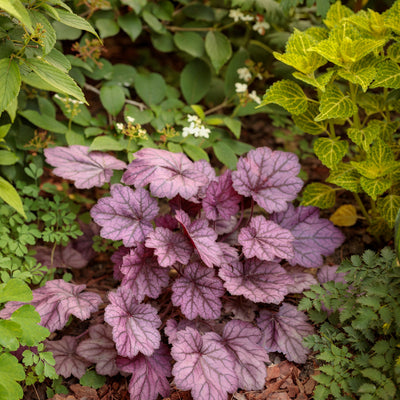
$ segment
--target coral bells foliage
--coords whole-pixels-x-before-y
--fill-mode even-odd
[[[119,288],[109,294],[104,316],[107,329],[92,328],[89,337],[77,345],[76,359],[94,362],[99,373],[115,374],[117,370],[132,374],[129,388],[132,400],[141,399],[155,400],[158,394],[169,396],[168,378],[172,376],[178,389],[190,390],[195,400],[222,400],[237,389],[258,390],[263,387],[266,375],[265,363],[269,361],[268,352],[275,351],[284,353],[288,359],[297,362],[305,362],[308,352],[302,345],[302,338],[314,332],[303,313],[284,301],[286,295],[309,288],[316,280],[304,270],[323,265],[323,257],[332,253],[343,241],[343,235],[329,221],[319,218],[318,210],[312,207],[294,207],[291,203],[303,186],[297,175],[301,168],[294,154],[262,148],[251,151],[237,162],[237,171],[227,171],[218,177],[208,162],[204,160],[193,162],[184,155],[147,147],[134,154],[135,159],[127,166],[120,184],[111,185],[111,196],[101,198],[91,211],[92,219],[101,227],[100,236],[124,243],[113,256],[114,276],[122,282]],[[66,177],[73,178],[80,187],[91,181],[94,185],[110,178],[109,169],[122,167],[112,156],[103,157],[89,152],[81,146],[46,149],[47,161]],[[76,174],[65,174],[64,167],[71,159],[80,164]],[[162,342],[162,327],[171,347]],[[224,308],[226,313],[222,323],[219,319]],[[102,345],[105,353],[97,360],[96,355],[101,353]],[[159,207],[157,198],[162,199],[163,207]],[[109,347],[112,339],[116,348]]]

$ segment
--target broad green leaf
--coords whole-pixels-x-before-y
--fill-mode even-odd
[[[374,200],[376,200],[378,196],[379,196],[386,192],[392,185],[392,181],[389,179],[380,178],[374,179],[370,179],[363,176],[360,179],[360,184],[363,190]]]
[[[120,28],[116,21],[110,18],[104,17],[106,18],[97,18],[95,21],[95,25],[98,31],[101,38],[103,39],[105,38],[114,36],[118,34]]]
[[[233,170],[236,169],[237,159],[237,158],[234,152],[226,143],[219,141],[212,145],[216,158],[221,162],[228,167],[228,168]]]
[[[326,17],[323,22],[329,28],[333,28],[340,24],[342,20],[342,19],[350,17],[354,14],[352,10],[347,7],[342,5],[340,1],[338,1],[332,5],[329,10]]]
[[[133,105],[129,104],[126,104],[124,111],[124,116],[126,121],[128,116],[129,117],[134,118],[134,123],[143,125],[148,123],[151,122],[154,117],[154,116],[153,112],[149,109],[141,110],[137,107]]]
[[[212,76],[211,71],[207,63],[200,59],[194,59],[187,64],[182,71],[180,78],[180,84],[183,95],[187,103],[194,104],[201,100],[209,90]]]
[[[125,103],[125,95],[124,91],[122,87],[118,85],[103,85],[100,90],[100,99],[105,109],[113,116],[117,116],[122,109]]]
[[[166,34],[159,34],[155,33],[151,35],[150,39],[152,44],[155,49],[161,52],[165,52],[167,53],[176,50],[174,45],[173,38],[172,34],[169,32],[164,33]]]
[[[54,29],[55,29],[57,37],[57,40],[75,40],[79,39],[82,35],[82,30],[71,27],[63,24],[62,22],[58,21],[53,21],[52,24]]]
[[[14,153],[10,151],[6,150],[0,150],[0,165],[12,165],[16,163],[19,159],[19,157]]]
[[[238,140],[240,138],[241,130],[241,121],[238,119],[233,118],[229,117],[226,117],[223,119],[224,123],[234,135]]]
[[[205,120],[206,117],[202,106],[196,105],[191,105],[191,107],[193,110],[201,120]]]
[[[225,72],[225,96],[229,97],[235,94],[235,84],[238,80],[238,75],[237,70],[241,67],[245,67],[245,61],[249,58],[249,54],[247,50],[240,48],[233,56],[229,62]]]
[[[40,24],[43,26],[44,32],[41,38],[41,41],[44,55],[49,53],[53,48],[56,42],[56,33],[53,27],[43,13],[35,10],[30,10],[31,21],[35,27],[38,24]]]
[[[183,153],[184,151],[181,145],[176,143],[170,142],[168,142],[167,145],[168,150],[175,153]]]
[[[353,103],[349,97],[344,95],[338,87],[333,85],[327,87],[325,92],[321,96],[319,109],[320,113],[315,119],[315,121],[320,121],[328,119],[344,118],[351,117],[357,110],[356,106]]]
[[[10,104],[17,96],[20,90],[21,82],[21,78],[19,69],[18,65],[15,61],[8,58],[0,59],[0,88],[2,88],[0,91],[0,113],[7,108]]]
[[[68,130],[65,135],[65,138],[69,146],[76,145],[86,145],[85,139],[83,135],[79,133],[77,133],[71,130]]]
[[[230,58],[232,54],[231,42],[225,35],[218,31],[209,31],[206,36],[205,41],[205,47],[207,54],[210,58],[212,64],[217,74],[221,68]]]
[[[5,109],[9,116],[11,120],[11,122],[14,122],[15,120],[16,115],[18,106],[18,97],[15,97],[9,104]],[[2,137],[1,134],[1,126],[0,129],[0,138]]]
[[[118,23],[121,28],[125,31],[131,39],[133,43],[141,33],[142,31],[142,24],[140,19],[136,14],[131,12],[120,16],[118,18]]]
[[[95,371],[91,370],[87,370],[85,374],[80,378],[79,383],[83,386],[87,386],[92,388],[97,389],[101,388],[106,382],[106,376],[100,375],[98,375]]]
[[[329,220],[337,226],[345,227],[353,226],[356,222],[358,218],[356,209],[353,205],[349,204],[346,204],[341,206],[333,213],[329,219]]]
[[[201,147],[192,145],[187,143],[181,144],[184,151],[193,161],[197,161],[203,159],[207,161],[209,161],[209,159],[208,155]]]
[[[289,112],[294,115],[298,115],[306,112],[308,105],[307,98],[301,87],[297,84],[291,81],[287,80],[280,80],[282,81],[275,82],[266,92],[263,98],[261,105],[266,105],[272,103],[278,104],[284,108]]]
[[[0,0],[0,9],[2,9],[17,19],[31,32],[33,32],[33,28],[31,19],[29,13],[26,9],[21,0]]]
[[[228,138],[224,138],[220,141],[226,144],[232,149],[234,153],[240,156],[255,148],[252,145],[242,142]]]
[[[369,151],[370,146],[373,141],[378,137],[379,137],[376,131],[377,130],[370,126],[367,126],[362,129],[348,128],[347,133],[348,137],[356,144],[361,147],[365,152]]]
[[[303,131],[312,135],[318,135],[323,132],[327,131],[327,123],[323,121],[315,121],[315,117],[317,116],[318,112],[318,105],[314,103],[310,103],[307,109],[304,113],[297,115],[293,115],[292,118],[296,126],[303,130]]]
[[[0,139],[2,139],[6,136],[10,129],[12,125],[13,124],[3,124],[5,125],[0,125]]]
[[[47,55],[43,57],[44,60],[59,69],[66,73],[71,70],[71,64],[68,58],[61,53],[61,52],[54,48]]]
[[[335,73],[336,71],[333,69],[331,69],[326,72],[315,77],[314,75],[310,76],[308,76],[298,72],[293,73],[293,76],[298,79],[319,89],[323,92],[324,92],[326,87]]]
[[[75,14],[62,9],[57,9],[57,11],[60,17],[60,21],[63,24],[68,26],[74,28],[87,31],[99,38],[98,34],[97,33],[91,24],[83,18]]]
[[[177,47],[181,50],[189,54],[194,57],[202,57],[204,53],[204,42],[202,37],[198,33],[194,32],[177,32],[174,36],[174,42]]]
[[[385,60],[380,63],[377,67],[377,72],[376,77],[374,81],[370,86],[370,88],[375,88],[380,87],[398,89],[400,88],[400,66],[392,60]]]
[[[90,150],[92,151],[96,150],[101,151],[119,151],[124,150],[125,147],[119,142],[115,139],[109,136],[99,136],[95,138],[90,146]]]
[[[10,301],[30,302],[33,298],[32,292],[28,285],[22,280],[13,278],[8,281],[7,283],[0,285],[0,303],[4,303]]]
[[[166,84],[163,77],[157,73],[151,73],[149,74],[137,74],[134,87],[137,93],[144,102],[148,105],[153,105],[158,104],[165,98],[166,92]]]
[[[344,140],[335,139],[327,138],[318,138],[314,143],[314,152],[324,165],[331,169],[335,169],[336,166],[342,159],[346,154],[348,150],[348,142]]]
[[[22,399],[23,395],[23,391],[21,386],[16,382],[25,379],[25,374],[23,366],[18,362],[17,358],[10,354],[6,353],[1,355],[0,356],[0,400],[17,400]]]
[[[144,10],[142,14],[142,16],[144,20],[149,26],[149,27],[157,33],[162,35],[166,33],[167,31],[165,27],[153,14],[146,10]]]
[[[26,65],[32,70],[44,81],[52,86],[57,89],[58,92],[70,95],[78,100],[83,102],[87,104],[82,91],[79,87],[74,81],[71,77],[52,65],[48,64],[40,59],[35,58],[31,58],[26,60]]]
[[[4,347],[10,351],[16,351],[20,346],[18,338],[22,335],[22,330],[20,325],[12,321],[0,319],[0,346],[4,348]]]
[[[397,214],[400,210],[400,196],[396,195],[389,194],[383,198],[378,199],[377,203],[377,207],[380,214],[386,221],[391,228],[393,228],[395,224]]]
[[[37,111],[33,110],[25,110],[18,113],[25,118],[33,124],[45,130],[52,132],[64,134],[68,131],[68,127],[55,119],[51,118],[47,115],[40,115]]]
[[[335,189],[327,185],[321,183],[315,182],[317,183],[312,183],[306,186],[303,193],[303,197],[301,203],[302,206],[316,206],[322,209],[334,207],[336,197],[335,194]]]
[[[2,199],[8,204],[12,207],[20,214],[26,219],[26,215],[24,211],[22,202],[20,197],[14,187],[7,181],[1,177],[0,178],[0,198]]]

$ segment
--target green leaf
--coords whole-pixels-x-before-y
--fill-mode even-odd
[[[229,117],[225,117],[223,120],[224,124],[227,126],[237,139],[241,138],[240,137],[241,131],[241,121],[238,119],[233,118]]]
[[[198,33],[194,32],[177,32],[174,36],[174,42],[177,47],[181,50],[189,54],[194,57],[202,57],[204,53],[204,42],[202,37]]]
[[[394,242],[395,250],[397,257],[397,258],[400,262],[400,208],[399,210],[396,217],[395,224],[395,229]]]
[[[194,104],[201,100],[205,95],[208,91],[210,87],[212,74],[210,69],[207,63],[200,59],[194,59],[186,65],[182,71],[180,78],[180,84],[183,95],[188,104]]]
[[[19,324],[11,321],[7,320],[0,319],[0,345],[6,348],[10,351],[16,351],[20,346],[18,338],[22,335],[22,330]]]
[[[0,400],[17,400],[22,399],[23,395],[23,391],[21,386],[16,382],[25,379],[25,374],[23,366],[18,362],[17,358],[9,354],[2,354],[0,357]]]
[[[230,169],[236,169],[237,159],[237,158],[234,152],[226,143],[219,141],[212,145],[216,158]]]
[[[337,138],[333,139],[329,138],[318,138],[314,143],[314,152],[324,165],[331,169],[335,169],[336,166],[342,159],[346,154],[348,150],[348,142],[344,140],[340,140]]]
[[[125,95],[124,91],[122,87],[118,85],[103,85],[100,90],[100,99],[105,109],[113,116],[117,116],[122,109],[125,103]]]
[[[320,121],[328,119],[343,118],[351,117],[357,110],[357,109],[349,97],[344,95],[338,87],[332,85],[327,87],[325,92],[321,96],[319,109],[320,113],[315,119],[315,121]]]
[[[297,84],[291,81],[287,80],[280,80],[282,81],[275,82],[266,92],[263,98],[261,105],[266,105],[272,103],[278,104],[284,108],[293,115],[297,115],[305,113],[308,107],[307,98],[301,87]]]
[[[396,195],[389,194],[383,198],[378,199],[377,204],[378,211],[381,215],[392,229],[395,225],[396,217],[400,209],[400,196]]]
[[[205,48],[207,53],[216,72],[218,73],[221,68],[230,58],[232,54],[232,50],[230,41],[225,35],[218,31],[209,31],[206,36],[205,41]]]
[[[6,108],[6,112],[7,112],[11,120],[11,122],[13,122],[15,121],[18,105],[18,99],[16,96],[9,104]],[[2,127],[0,127],[0,139],[2,134],[1,129]]]
[[[130,104],[126,104],[124,111],[124,116],[126,121],[128,116],[135,119],[134,123],[140,124],[142,125],[151,122],[154,117],[154,116],[153,112],[149,109],[141,110],[137,107]]]
[[[144,10],[142,14],[142,16],[144,20],[149,26],[154,31],[159,34],[163,34],[167,33],[167,31],[165,27],[153,14],[146,10]]]
[[[98,375],[95,371],[91,370],[88,370],[80,379],[79,383],[83,386],[87,386],[92,388],[97,389],[101,388],[106,382],[106,377],[101,375]]]
[[[44,60],[59,69],[66,73],[71,70],[71,64],[68,58],[61,53],[61,52],[54,48],[47,54],[47,55],[43,57]]]
[[[306,111],[298,115],[293,115],[292,117],[293,121],[297,127],[303,130],[303,131],[312,135],[318,135],[321,133],[326,131],[327,123],[322,121],[315,121],[315,118],[318,114],[318,105],[313,103],[309,103]]]
[[[398,89],[400,88],[400,66],[392,60],[385,60],[380,63],[377,67],[377,72],[376,77],[374,81],[370,86],[370,88],[375,88],[380,87]]]
[[[220,141],[226,144],[232,149],[234,153],[240,156],[255,148],[252,145],[228,138],[224,138]]]
[[[28,302],[32,300],[33,296],[31,290],[27,284],[21,280],[17,279],[10,279],[7,283],[0,285],[0,303],[4,303],[9,301],[13,301]]]
[[[387,55],[392,61],[396,63],[400,63],[400,43],[396,42],[389,46],[387,50]]]
[[[131,12],[120,16],[118,18],[118,23],[125,33],[127,33],[131,39],[133,43],[141,33],[142,31],[142,24],[140,19],[136,14]]]
[[[8,204],[12,207],[20,214],[26,219],[26,215],[24,211],[22,202],[20,197],[17,192],[12,185],[1,177],[0,178],[0,198],[1,198]]]
[[[102,39],[114,36],[118,34],[120,28],[116,21],[110,18],[104,17],[106,18],[97,18],[95,21],[95,25]]]
[[[165,98],[166,92],[166,84],[163,77],[157,73],[152,73],[148,74],[137,74],[135,82],[135,89],[137,93],[144,102],[148,105],[153,105],[158,104]]]
[[[99,37],[97,33],[90,23],[83,18],[75,14],[65,10],[61,9],[57,9],[57,11],[60,17],[60,21],[61,23],[70,27],[78,29],[87,31],[99,38]]]
[[[363,376],[368,378],[374,382],[378,383],[379,385],[385,380],[385,376],[378,370],[373,368],[367,368],[363,370],[361,370],[361,373]]]
[[[12,165],[16,163],[19,159],[19,157],[14,153],[10,151],[6,150],[0,150],[0,165]]]
[[[193,161],[197,161],[202,159],[208,161],[209,161],[209,159],[208,155],[201,147],[192,145],[190,144],[185,143],[181,145],[184,151]]]
[[[29,14],[22,2],[19,0],[0,0],[0,9],[2,9],[17,19],[31,32],[33,32],[32,22]]]
[[[327,185],[320,183],[316,182],[310,184],[306,186],[303,193],[303,197],[301,203],[302,206],[316,206],[322,209],[334,207],[336,197],[335,196],[335,190],[331,187]]]
[[[387,191],[392,185],[392,181],[389,179],[378,178],[376,179],[370,179],[363,176],[360,179],[360,184],[362,188],[373,200],[377,200],[377,196],[381,195]]]
[[[235,84],[238,80],[238,75],[237,70],[241,67],[245,66],[245,61],[249,58],[249,54],[247,50],[240,48],[233,56],[228,65],[225,72],[225,93],[228,98],[236,93],[235,88]]]
[[[65,134],[68,130],[67,126],[57,120],[52,118],[47,115],[40,115],[37,111],[33,110],[25,110],[18,113],[25,118],[33,124],[39,127],[48,131],[58,133]]]
[[[330,171],[330,175],[326,181],[336,185],[352,192],[358,193],[362,191],[360,184],[360,175],[355,168],[348,164],[342,163],[337,166],[336,170]]]
[[[323,92],[324,92],[327,85],[330,82],[336,71],[333,69],[331,69],[326,72],[315,77],[314,75],[310,76],[303,74],[299,72],[294,72],[293,75],[296,78],[321,90]]]
[[[124,150],[125,147],[119,142],[115,139],[109,136],[99,136],[95,138],[90,146],[90,150],[93,151],[97,150],[100,151],[120,151]]]
[[[53,48],[56,42],[56,33],[53,27],[43,13],[34,10],[30,10],[31,21],[35,27],[38,24],[40,24],[43,26],[44,32],[43,36],[41,37],[41,41],[43,50],[43,54],[48,54]]]
[[[349,204],[343,204],[345,205],[341,205],[330,217],[329,220],[337,226],[353,226],[356,222],[358,218],[356,209],[353,205]]]
[[[377,135],[376,134],[376,128],[375,130],[373,126],[368,126],[362,129],[349,128],[347,131],[347,134],[350,139],[356,144],[361,147],[364,151],[368,152],[371,144],[373,142]]]
[[[17,96],[20,90],[21,82],[21,78],[19,69],[18,65],[15,61],[8,58],[0,59],[0,87],[3,88],[0,93],[0,113],[7,108],[10,104]]]
[[[330,28],[333,28],[340,24],[343,19],[346,18],[350,17],[354,14],[352,10],[347,7],[342,5],[341,2],[338,1],[331,6],[327,14],[326,19],[323,21],[326,26]]]

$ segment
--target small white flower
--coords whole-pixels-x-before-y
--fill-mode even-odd
[[[250,15],[243,15],[241,18],[241,20],[246,22],[247,21],[252,21],[254,20],[254,16]]]
[[[247,84],[241,83],[235,83],[236,94],[237,93],[244,93],[246,92],[248,87]]]
[[[132,123],[134,123],[135,120],[136,119],[130,116],[127,116],[126,118],[127,122]]]
[[[187,118],[190,123],[188,127],[184,127],[182,131],[182,135],[183,137],[187,137],[188,135],[192,135],[196,137],[203,137],[207,138],[209,137],[209,133],[211,133],[210,129],[209,129],[202,125],[201,120],[198,116],[194,115],[188,115]]]
[[[249,95],[248,94],[249,98],[258,104],[261,104],[261,99],[257,94],[255,90],[254,89]]]
[[[124,124],[122,123],[116,123],[116,128],[121,131],[123,130],[124,126]]]
[[[237,69],[237,72],[240,80],[241,79],[245,81],[245,82],[249,82],[250,81],[252,77],[251,73],[247,67],[244,67]]]
[[[257,21],[253,26],[253,28],[252,29],[258,32],[260,35],[264,35],[266,30],[269,29],[270,25],[267,22],[263,21]]]
[[[234,22],[243,21],[252,21],[254,20],[254,16],[250,15],[244,15],[242,11],[239,9],[231,9],[228,16],[234,20]]]
[[[201,123],[201,122],[200,118],[196,115],[187,115],[187,119],[189,123],[190,122]]]

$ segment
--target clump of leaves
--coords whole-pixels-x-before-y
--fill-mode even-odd
[[[300,341],[314,331],[305,315],[290,304],[283,301],[288,293],[299,293],[316,281],[305,269],[322,266],[324,255],[330,255],[344,240],[342,233],[329,221],[319,218],[318,209],[311,207],[295,207],[291,204],[304,183],[297,176],[301,167],[295,155],[263,147],[252,151],[238,160],[236,171],[228,170],[218,177],[208,161],[191,162],[184,154],[149,148],[135,152],[135,159],[127,166],[120,183],[110,185],[110,196],[102,198],[91,210],[92,217],[101,228],[100,235],[106,239],[124,242],[111,259],[115,264],[114,275],[122,282],[117,290],[109,293],[104,315],[105,324],[93,325],[89,330],[90,337],[82,340],[68,336],[48,344],[55,357],[57,371],[64,376],[72,374],[80,378],[91,363],[96,363],[96,373],[114,375],[120,371],[132,374],[129,387],[131,399],[156,399],[158,394],[168,395],[170,386],[167,377],[173,375],[178,388],[191,391],[196,400],[220,399],[240,388],[256,391],[264,386],[269,351],[283,352],[290,361],[306,362],[308,352]],[[60,176],[97,185],[110,181],[110,174],[104,173],[117,162],[110,157],[103,165],[97,162],[98,154],[82,146],[46,149],[44,154]],[[43,322],[50,330],[59,329],[66,319],[52,319],[43,289],[34,290],[34,300]],[[70,304],[72,290],[61,288],[67,298],[57,305],[57,315],[74,313],[77,305],[81,307],[85,299]],[[47,282],[47,295],[60,296],[57,282]],[[8,303],[4,312],[7,316],[17,305]],[[172,349],[161,341],[163,328]],[[220,321],[223,308],[233,316]]]
[[[320,373],[313,378],[319,383],[315,390],[314,396],[315,400],[326,399],[330,395],[338,399],[352,399],[356,396],[362,400],[385,399],[394,399],[399,397],[400,373],[400,350],[399,346],[400,328],[400,308],[398,300],[400,296],[400,269],[394,252],[389,248],[384,248],[379,255],[368,249],[362,256],[354,256],[342,263],[340,267],[324,267],[325,274],[318,277],[322,285],[312,285],[310,291],[304,292],[305,297],[300,301],[299,309],[308,311],[309,317],[316,323],[320,324],[319,333],[308,337],[304,341],[306,346],[318,352],[316,357],[323,362],[319,369]]]
[[[400,82],[399,77],[400,68],[399,45],[400,2],[396,1],[390,9],[381,14],[370,9],[356,13],[338,2],[332,5],[324,21],[325,27],[313,27],[301,32],[297,30],[289,37],[285,54],[273,53],[278,60],[295,68],[294,77],[307,86],[305,91],[297,82],[289,80],[276,81],[266,92],[262,104],[277,103],[292,114],[294,123],[306,132],[318,136],[314,143],[314,154],[331,170],[327,182],[338,187],[333,187],[324,183],[312,183],[304,189],[302,204],[326,208],[334,207],[337,192],[342,189],[352,192],[360,210],[369,225],[369,231],[376,236],[391,235],[396,215],[400,206],[399,177],[399,154],[396,142],[399,123],[398,112]],[[346,208],[341,212],[353,212],[352,224],[356,221],[355,209]],[[370,207],[365,207],[365,203],[370,203]]]

